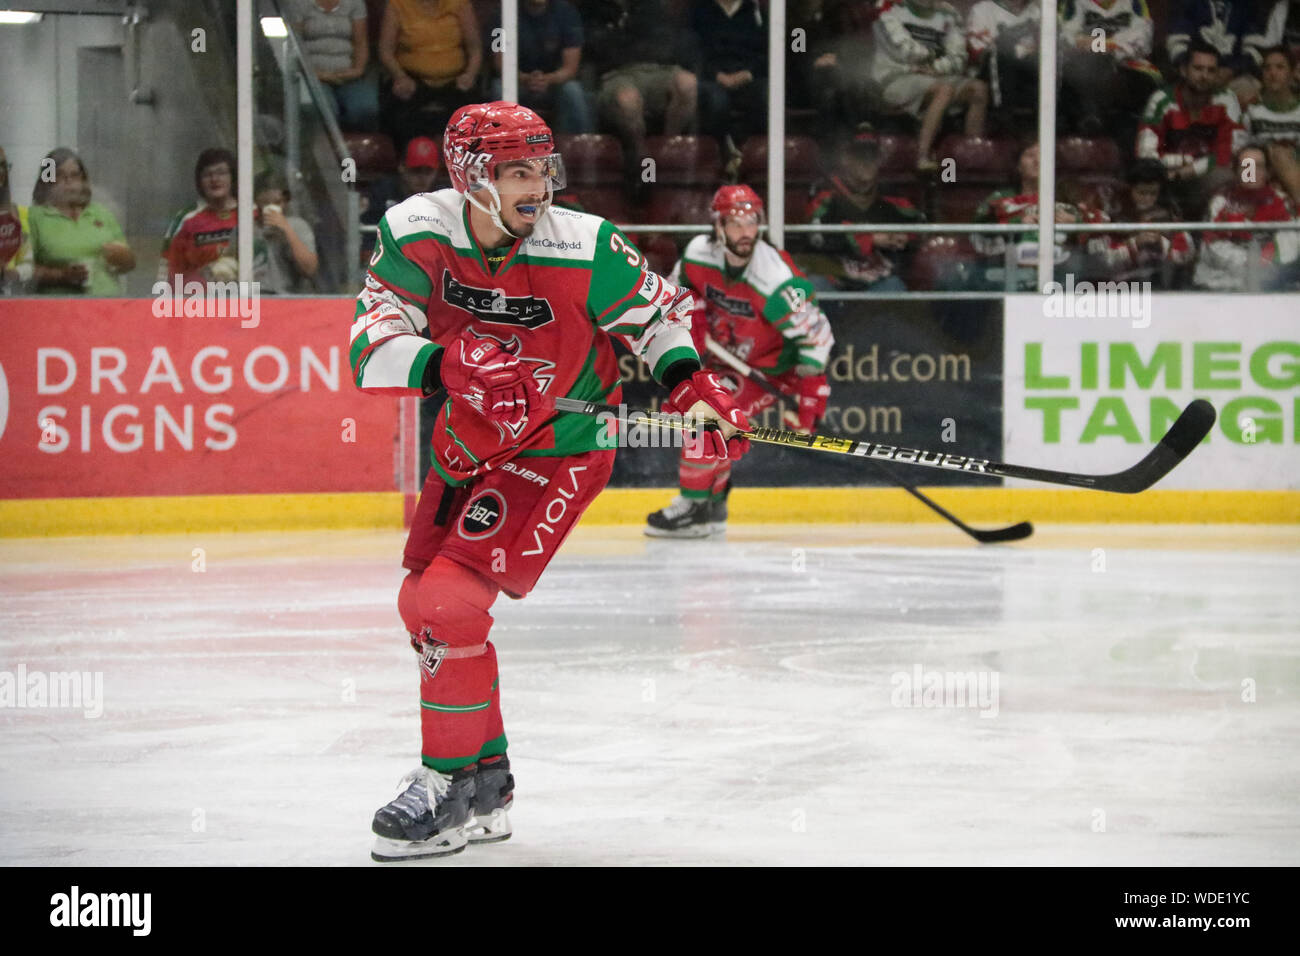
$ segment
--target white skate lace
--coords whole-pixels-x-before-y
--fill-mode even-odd
[[[672,502],[663,509],[663,514],[666,519],[674,519],[688,512],[693,506],[695,502],[680,495],[674,498]]]
[[[418,819],[426,806],[431,812],[437,813],[437,799],[446,794],[449,788],[448,780],[441,774],[422,766],[406,774],[398,784],[403,791],[393,802],[413,817]]]

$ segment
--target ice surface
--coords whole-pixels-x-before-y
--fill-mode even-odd
[[[726,541],[648,541],[635,528],[581,527],[528,599],[494,607],[507,735],[518,787],[513,840],[421,865],[722,863],[1081,864],[1297,864],[1300,855],[1300,530],[1262,527],[1101,527],[1044,529],[1021,545],[980,548],[945,526],[778,526],[732,527]],[[402,537],[398,532],[336,532],[0,541],[0,672],[103,672],[103,715],[92,720],[79,709],[0,708],[0,864],[369,864],[369,819],[419,757],[418,672],[395,610]],[[997,674],[997,708],[896,707],[897,683],[915,671]]]

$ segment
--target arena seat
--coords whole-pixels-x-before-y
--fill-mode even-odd
[[[875,136],[881,148],[881,160],[880,177],[882,182],[914,180],[916,175],[917,143],[915,137],[906,134],[888,133],[880,133]]]
[[[720,147],[713,137],[689,135],[651,136],[646,139],[646,151],[649,157],[654,159],[657,184],[674,186],[707,185],[716,187],[722,177],[722,161]]]
[[[383,176],[396,172],[398,161],[393,141],[388,135],[381,133],[355,132],[344,132],[343,137],[349,153],[356,163],[358,183],[367,184]]]
[[[617,137],[601,134],[558,134],[556,138],[556,148],[562,158],[568,184],[578,186],[621,184],[624,176],[622,147]]]
[[[787,184],[807,184],[816,180],[820,173],[820,151],[816,141],[807,136],[790,136],[785,138],[785,179]],[[766,137],[752,136],[743,143],[740,176],[740,181],[752,185],[767,182],[768,141]]]
[[[963,267],[977,258],[973,248],[965,237],[932,235],[923,238],[913,257],[904,280],[909,290],[930,291],[960,283],[958,277]]]
[[[631,223],[635,217],[622,185],[614,186],[596,185],[565,189],[564,195],[575,200],[584,212],[600,216],[618,224]]]
[[[959,135],[949,135],[941,141],[936,152],[941,164],[940,173],[944,159],[951,158],[956,162],[955,174],[958,183],[979,183],[1004,184],[1014,180],[1018,152],[1017,145],[1013,140]],[[939,187],[950,185],[940,180]]]
[[[1121,172],[1122,164],[1119,146],[1114,140],[1104,137],[1088,138],[1076,136],[1060,138],[1057,143],[1057,170],[1059,175],[1072,174],[1095,176],[1112,176]]]
[[[714,189],[710,187],[659,187],[652,191],[644,211],[643,221],[656,224],[682,224],[705,223],[710,222],[710,206]]]

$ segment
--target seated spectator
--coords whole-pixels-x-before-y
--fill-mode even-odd
[[[766,128],[767,106],[767,26],[756,0],[696,0],[692,12],[692,28],[700,42],[699,101],[701,131],[718,138],[727,159],[727,178],[732,182],[739,173],[741,155],[739,147],[752,135],[761,134]]]
[[[1235,95],[1224,91],[1214,92],[1219,55],[1216,49],[1195,38],[1180,70],[1181,81],[1152,95],[1147,105],[1137,139],[1136,155],[1140,158],[1158,159],[1165,166],[1174,197],[1188,216],[1200,216],[1210,195],[1233,181],[1232,156],[1243,140],[1240,111]]]
[[[1296,217],[1293,205],[1269,180],[1266,155],[1258,146],[1247,146],[1237,153],[1234,166],[1235,182],[1212,198],[1206,216],[1209,221],[1227,223],[1291,221]],[[1242,290],[1247,288],[1250,233],[1242,231],[1205,233],[1194,274],[1194,281],[1199,288],[1220,291]],[[1274,290],[1287,287],[1294,283],[1296,262],[1300,257],[1300,235],[1293,231],[1257,234],[1261,259],[1255,264],[1259,272],[1261,290]]]
[[[325,89],[328,101],[342,130],[370,131],[374,129],[378,114],[378,79],[369,69],[369,41],[365,0],[291,0],[286,11],[301,44],[308,63]]]
[[[611,129],[621,139],[628,182],[639,182],[641,160],[645,155],[644,140],[649,130],[661,130],[666,137],[687,133],[695,126],[698,88],[696,75],[690,68],[695,58],[694,38],[674,24],[664,0],[587,0],[585,17],[589,27],[587,48],[599,81],[597,108],[603,126]]]
[[[291,197],[287,184],[279,174],[269,173],[262,176],[254,184],[255,215],[258,225],[254,246],[254,279],[259,282],[259,291],[267,294],[304,293],[315,290],[314,278],[319,265],[314,232],[305,220],[287,212]]]
[[[1243,107],[1257,97],[1260,85],[1254,74],[1261,68],[1260,52],[1245,43],[1257,30],[1256,15],[1258,4],[1253,0],[1180,0],[1175,6],[1169,33],[1166,39],[1166,48],[1171,64],[1178,69],[1186,57],[1191,39],[1196,38],[1215,48],[1219,52],[1220,64],[1215,85],[1216,90],[1227,89],[1234,93]]]
[[[1120,233],[1089,240],[1088,250],[1100,260],[1105,277],[1114,281],[1145,281],[1163,289],[1181,288],[1183,275],[1195,257],[1195,244],[1190,234],[1183,231],[1168,233],[1152,232]],[[1164,167],[1157,160],[1143,159],[1135,162],[1126,176],[1126,187],[1120,195],[1119,202],[1107,211],[1112,221],[1129,223],[1142,222],[1157,223],[1177,221],[1180,214],[1168,196]]]
[[[1060,97],[1064,115],[1072,116],[1072,126],[1082,135],[1095,136],[1110,130],[1126,153],[1132,146],[1138,113],[1162,78],[1150,59],[1154,28],[1144,0],[1066,0],[1061,15],[1060,57],[1064,84],[1070,94]],[[1105,40],[1095,34],[1100,29]]]
[[[1274,174],[1293,202],[1300,202],[1300,155],[1300,97],[1291,86],[1295,63],[1294,55],[1286,47],[1274,47],[1263,54],[1263,82],[1259,100],[1249,107],[1244,118],[1245,130],[1250,140],[1264,147]]]
[[[12,201],[10,183],[10,165],[4,150],[0,147],[0,294],[17,294],[30,279],[32,274],[28,236],[28,207],[17,205]]]
[[[237,223],[236,157],[225,148],[210,148],[201,152],[196,162],[194,178],[199,201],[195,206],[182,210],[174,218],[165,233],[157,279],[171,284],[179,274],[182,281],[230,281],[238,278],[237,246],[235,242]]]
[[[381,112],[385,128],[389,131],[400,151],[414,136],[440,134],[456,109],[475,100],[482,54],[479,28],[470,0],[388,0],[381,26],[378,55],[392,82],[381,85]]]
[[[1011,264],[1015,272],[1011,287],[1023,290],[1037,289],[1038,233],[1034,230],[1018,234],[972,235],[972,244],[984,259],[974,283],[978,288],[1000,289],[1007,287],[1005,270],[1008,245],[1013,247]],[[1039,189],[1038,184],[1039,144],[1033,143],[1022,150],[1018,160],[1018,186],[997,190],[984,200],[973,218],[978,223],[1021,223],[1035,227],[1039,220]],[[1087,234],[1056,232],[1054,239],[1054,269],[1057,276],[1067,273],[1084,274],[1087,267]],[[1105,213],[1087,204],[1063,200],[1056,201],[1054,215],[1055,223],[1106,222]]]
[[[437,143],[428,137],[417,137],[408,143],[397,173],[376,180],[361,197],[361,223],[377,226],[388,209],[417,194],[431,191],[434,187],[440,166],[440,158]],[[367,261],[375,243],[374,233],[367,233],[362,241],[363,252]]]
[[[966,77],[966,40],[958,17],[952,7],[937,0],[910,0],[906,3],[886,0],[874,27],[874,50],[872,74],[885,108],[922,118],[918,139],[918,170],[928,172],[939,168],[932,148],[945,115],[951,106],[966,106],[965,131],[968,136],[981,136],[984,132],[989,90],[983,81]]]
[[[924,217],[907,199],[883,194],[878,179],[881,163],[881,150],[875,135],[862,132],[839,151],[834,174],[816,188],[804,217],[811,223],[844,223],[905,224],[925,221]],[[895,292],[908,289],[903,279],[917,237],[904,232],[865,232],[859,233],[809,233],[807,243],[810,251],[827,260],[826,273],[809,276],[815,287],[822,290]]]
[[[115,216],[104,206],[93,201],[89,176],[80,158],[71,149],[55,148],[45,158],[33,192],[33,203],[28,215],[36,292],[64,295],[115,296],[123,293],[119,276],[135,268],[136,259]],[[47,170],[53,171],[54,179],[48,179]]]
[[[1038,53],[1040,10],[1038,0],[979,0],[970,10],[966,26],[967,43],[970,61],[978,76],[988,84],[992,105],[999,110],[1037,111],[1038,97]]]
[[[555,119],[550,123],[556,132],[570,134],[591,133],[594,129],[585,89],[577,79],[584,40],[583,25],[578,12],[568,0],[520,0],[518,11],[518,102]],[[502,95],[501,69],[502,55],[498,51],[492,56],[498,77],[492,80],[492,97],[499,100]],[[491,26],[500,27],[499,13]]]
[[[1262,32],[1246,39],[1247,50],[1254,50],[1258,57],[1262,58],[1263,51],[1275,47],[1282,46],[1291,51],[1293,56],[1300,56],[1300,0],[1277,0],[1263,22]]]

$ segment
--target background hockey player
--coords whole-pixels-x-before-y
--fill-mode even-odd
[[[399,611],[421,663],[422,766],[403,781],[407,789],[374,816],[375,860],[407,859],[458,852],[469,841],[503,840],[510,833],[505,811],[512,799],[489,610],[500,591],[514,598],[525,596],[610,474],[614,453],[603,422],[587,416],[553,414],[547,401],[557,396],[617,403],[622,389],[609,334],[621,334],[672,394],[665,408],[721,423],[694,443],[706,457],[744,451],[744,439],[725,437],[749,425],[712,373],[702,369],[688,329],[691,295],[645,269],[643,257],[615,226],[595,216],[551,207],[553,192],[565,184],[550,128],[534,113],[513,103],[497,102],[463,107],[452,117],[444,139],[444,157],[454,188],[416,195],[389,210],[382,221],[352,330],[351,365],[359,389],[382,394],[447,394],[434,426],[431,466],[406,543]]]
[[[734,390],[734,401],[747,417],[753,417],[776,402],[775,397],[706,353],[705,334],[768,377],[789,396],[798,413],[784,425],[810,432],[825,412],[829,389],[824,371],[833,343],[829,322],[816,304],[814,289],[787,254],[758,237],[764,209],[760,197],[746,184],[720,187],[712,200],[713,234],[693,238],[670,278],[694,291],[703,304],[691,321],[695,345],[706,364],[720,371],[719,377]],[[684,449],[679,464],[680,494],[669,505],[649,516],[645,534],[661,537],[704,537],[724,530],[732,462],[739,457],[693,460]]]

